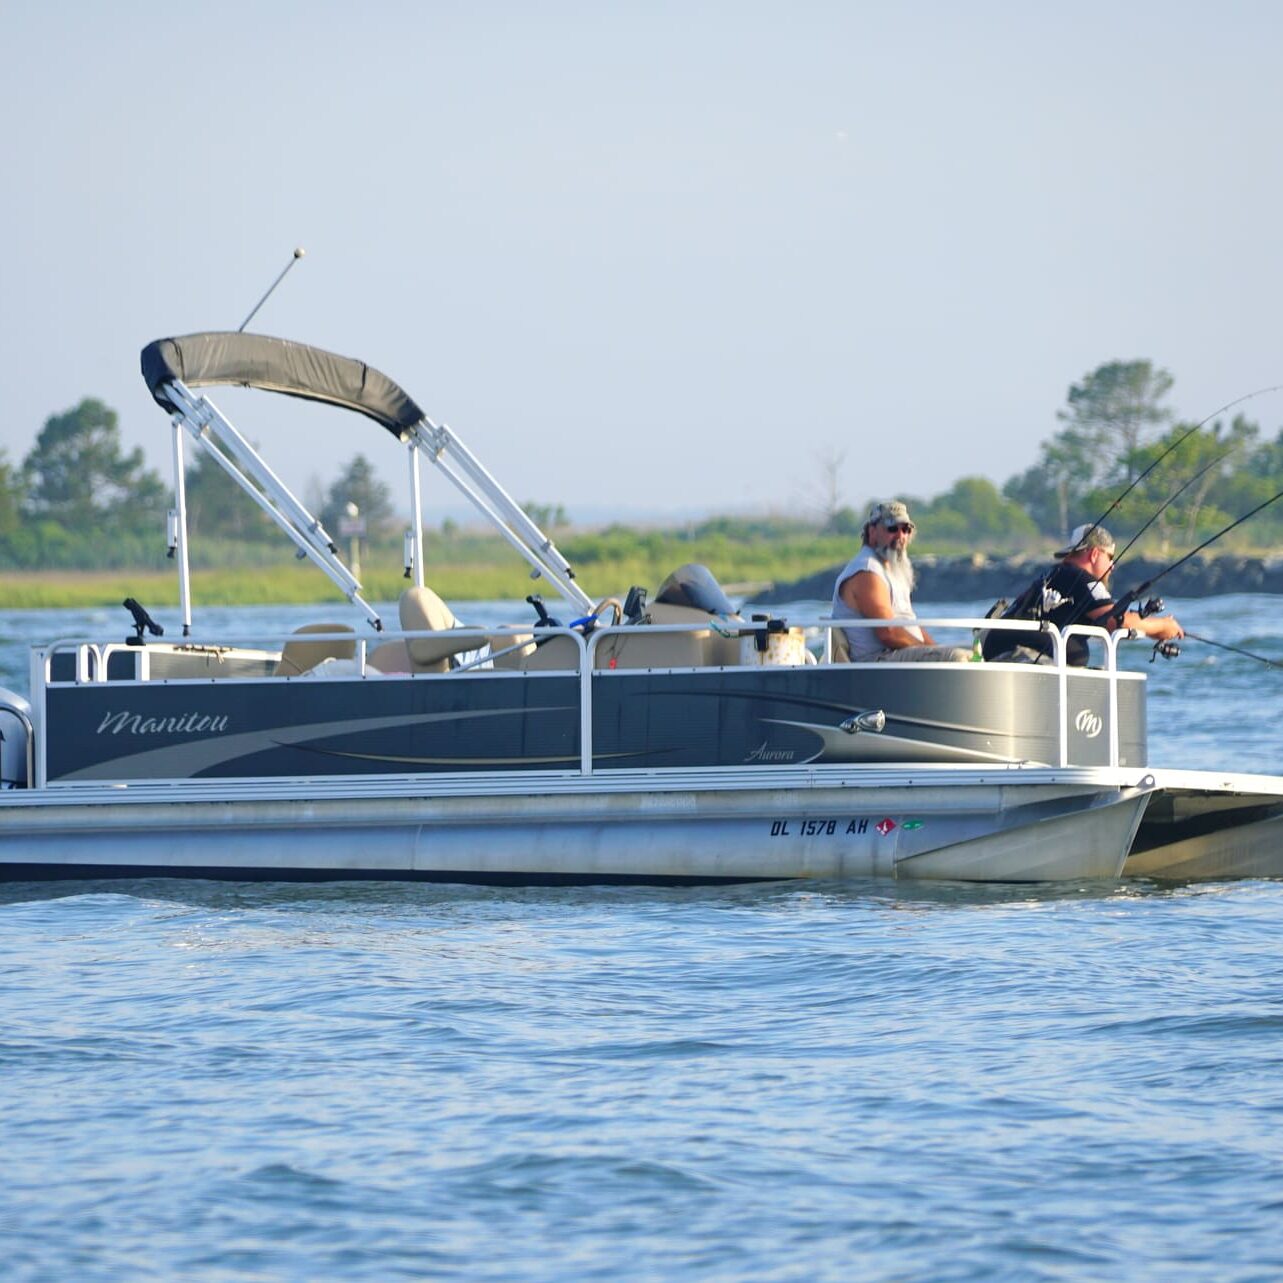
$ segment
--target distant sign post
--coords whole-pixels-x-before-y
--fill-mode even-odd
[[[353,502],[348,502],[343,516],[339,520],[339,535],[349,538],[350,566],[353,575],[358,579],[360,578],[360,540],[366,535],[366,523],[364,518],[360,516],[359,507]]]

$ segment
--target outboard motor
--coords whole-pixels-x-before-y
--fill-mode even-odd
[[[693,608],[711,615],[733,616],[736,610],[707,566],[696,563],[689,563],[680,567],[669,575],[660,586],[654,599],[656,603]]]
[[[28,728],[31,716],[31,706],[26,698],[10,690],[0,687],[0,789],[28,788],[32,782],[28,777]]]

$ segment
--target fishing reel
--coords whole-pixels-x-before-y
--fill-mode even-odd
[[[1165,609],[1165,601],[1161,598],[1155,597],[1151,597],[1144,604],[1137,607],[1137,613],[1143,618],[1160,613]]]
[[[1162,639],[1155,644],[1149,662],[1153,663],[1155,658],[1160,655],[1165,659],[1171,660],[1180,656],[1181,649],[1176,639]]]

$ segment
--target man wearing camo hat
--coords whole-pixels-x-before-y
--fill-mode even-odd
[[[900,501],[883,501],[872,506],[862,532],[862,548],[836,578],[830,614],[836,619],[916,619],[910,598],[915,580],[907,549],[915,530],[906,505]],[[965,662],[972,657],[966,648],[939,645],[918,625],[896,625],[884,627],[843,628],[851,662],[892,661]]]

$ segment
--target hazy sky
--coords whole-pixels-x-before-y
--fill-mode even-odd
[[[1176,375],[1172,407],[1193,419],[1254,388],[1283,381],[1279,336],[1283,6],[1275,3],[664,3],[34,3],[0,0],[0,237],[0,446],[20,460],[46,417],[94,394],[120,411],[125,436],[168,473],[168,424],[138,376],[138,350],[153,337],[237,326],[299,244],[308,252],[251,327],[363,358],[403,384],[433,419],[449,423],[519,498],[564,503],[570,512],[815,508],[821,500],[821,453],[845,450],[842,484],[853,504],[879,492],[931,495],[966,473],[1002,480],[1032,462],[1072,381],[1109,358],[1149,357]],[[364,450],[403,499],[403,451],[368,420],[242,391],[212,395],[298,488]],[[1271,434],[1283,420],[1283,396],[1246,407]],[[426,495],[437,510],[453,496],[437,479]]]

